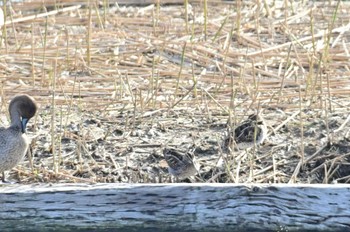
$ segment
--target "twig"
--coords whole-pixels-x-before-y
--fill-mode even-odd
[[[297,115],[301,112],[299,111],[301,110],[297,111],[294,113],[284,121],[271,131],[268,134],[269,137],[272,133],[275,133],[286,124]]]
[[[322,30],[321,31],[313,36],[309,36],[299,39],[298,40],[289,42],[272,47],[267,48],[259,50],[255,52],[248,53],[247,56],[247,57],[259,55],[263,54],[270,51],[276,50],[281,48],[288,47],[292,44],[296,42],[299,43],[317,38],[325,36],[326,31]],[[330,32],[328,33],[333,33],[337,32],[341,33],[346,30],[349,30],[350,26],[350,23],[349,23],[345,26],[339,27],[334,29]]]
[[[334,129],[334,133],[337,133],[343,129],[344,129],[345,125],[350,121],[350,113],[347,118],[340,127],[335,130]]]
[[[28,16],[16,19],[15,19],[8,21],[5,22],[5,25],[9,25],[9,24],[22,22],[26,21],[33,20],[40,18],[46,17],[52,15],[69,11],[77,10],[77,9],[81,8],[81,5],[77,5],[75,6],[68,7],[61,9],[55,10],[43,13],[35,15]]]
[[[301,157],[290,179],[288,182],[288,184],[292,184],[295,183],[297,177],[300,171],[301,165],[302,167],[303,160]]]

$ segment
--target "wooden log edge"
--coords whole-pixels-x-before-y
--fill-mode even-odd
[[[330,185],[317,184],[313,185],[269,184],[207,184],[203,183],[189,184],[68,184],[0,185],[0,231],[46,231],[50,230],[67,231],[165,231],[311,231],[350,231],[350,194],[349,185],[344,184]]]

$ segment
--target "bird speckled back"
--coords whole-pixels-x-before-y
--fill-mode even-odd
[[[228,133],[224,141],[223,147],[227,150],[231,145],[234,140],[237,149],[247,149],[256,145],[258,145],[264,141],[267,135],[267,128],[265,123],[261,116],[255,114],[248,116],[248,119],[244,121],[234,129],[235,130]]]
[[[194,175],[198,172],[199,166],[199,165],[196,161],[193,153],[191,152],[182,152],[177,150],[173,148],[164,148],[163,152],[165,159],[168,164],[169,168],[168,166],[169,173],[179,178],[186,178]]]

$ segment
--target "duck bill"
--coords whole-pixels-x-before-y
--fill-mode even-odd
[[[25,133],[26,131],[26,126],[29,120],[30,119],[24,118],[22,118],[21,124],[22,128],[20,129],[22,129],[22,133]]]

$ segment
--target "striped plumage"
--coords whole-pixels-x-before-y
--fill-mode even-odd
[[[229,131],[226,136],[224,142],[223,146],[225,150],[226,150],[232,147],[235,147],[239,149],[247,149],[258,145],[262,143],[266,139],[267,135],[267,128],[265,122],[261,116],[256,114],[253,114],[248,117],[248,119],[239,124],[233,131]]]
[[[199,169],[199,165],[196,160],[192,151],[183,152],[173,148],[166,147],[163,151],[164,156],[166,161],[168,165],[168,170],[170,174],[178,178],[183,179],[192,176],[196,175]]]

